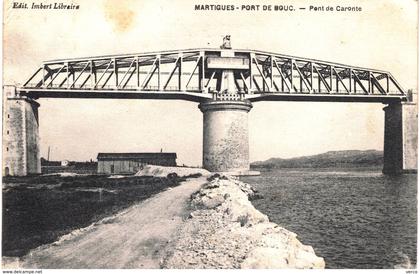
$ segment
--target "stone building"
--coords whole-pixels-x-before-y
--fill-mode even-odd
[[[176,153],[165,153],[159,152],[161,153],[99,153],[97,157],[98,163],[98,167],[97,172],[100,174],[131,174],[135,173],[141,169],[143,165],[148,164],[154,165],[169,166],[176,166],[176,159],[177,157]]]

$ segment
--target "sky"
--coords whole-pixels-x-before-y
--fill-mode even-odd
[[[42,61],[65,58],[208,47],[219,48],[224,35],[230,34],[233,48],[260,50],[389,71],[405,89],[417,89],[417,2],[413,0],[307,1],[254,1],[261,5],[293,4],[295,8],[304,7],[308,8],[292,12],[232,11],[194,11],[194,4],[209,4],[209,1],[197,1],[73,0],[59,2],[80,5],[79,10],[50,10],[12,9],[13,1],[4,1],[3,83],[20,85],[25,82],[36,70]],[[202,116],[197,103],[181,101],[102,99],[39,99],[40,132],[42,157],[46,157],[49,146],[52,160],[64,159],[82,161],[96,159],[98,152],[158,152],[161,148],[165,152],[177,152],[179,164],[201,166],[202,152]],[[321,153],[333,150],[358,149],[383,149],[384,113],[382,104],[354,103],[275,102],[257,102],[249,114],[250,161],[263,160],[272,157],[286,158]],[[362,12],[312,12],[307,9],[311,6],[361,6]],[[211,4],[231,4],[240,6],[251,1],[219,1],[215,0]],[[20,1],[31,5],[32,1]],[[41,3],[55,3],[48,0]]]

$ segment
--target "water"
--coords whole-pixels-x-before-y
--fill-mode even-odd
[[[329,170],[291,169],[279,169],[281,170],[261,171],[261,176],[253,177],[244,177],[240,179],[250,184],[257,188],[264,198],[252,202],[257,209],[269,216],[270,220],[298,234],[298,238],[301,242],[312,246],[317,254],[325,259],[326,268],[384,268],[405,267],[414,268],[416,263],[417,233],[417,174],[408,174],[397,177],[383,176],[380,171],[365,171],[351,170],[336,172]]]

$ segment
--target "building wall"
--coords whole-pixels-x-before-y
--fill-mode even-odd
[[[145,164],[159,165],[166,166],[176,166],[176,159],[158,159],[136,160],[102,160],[98,159],[98,173],[103,174],[131,174],[135,173],[139,171],[141,166]],[[113,165],[113,170],[111,169]]]

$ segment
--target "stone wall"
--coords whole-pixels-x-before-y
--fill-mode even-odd
[[[3,136],[3,175],[10,175],[23,176],[27,174],[26,157],[26,152],[24,128],[25,113],[24,108],[25,101],[18,99],[14,100],[9,99],[5,101],[4,109]]]
[[[411,103],[407,103],[402,105],[403,133],[403,171],[408,171],[417,170],[418,140],[418,113],[417,104]]]
[[[3,165],[2,172],[3,176],[7,175],[18,176],[25,176],[29,174],[41,174],[38,121],[38,110],[39,104],[30,99],[16,96],[13,87],[4,86],[3,115]]]
[[[27,170],[28,174],[37,174],[41,173],[41,164],[40,159],[41,157],[40,152],[40,148],[39,139],[40,141],[39,132],[39,127],[38,110],[39,104],[33,101],[26,101],[25,107],[26,129],[26,150]]]

